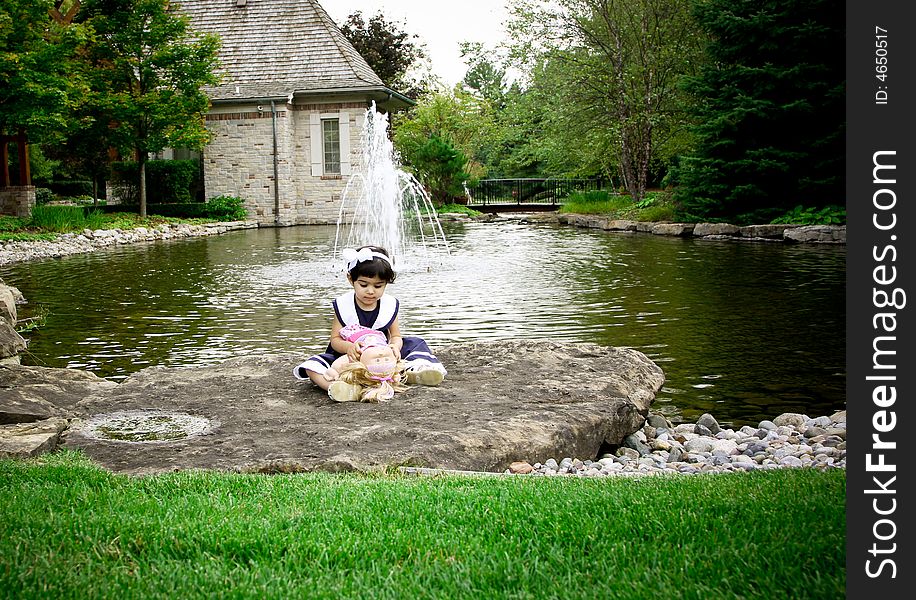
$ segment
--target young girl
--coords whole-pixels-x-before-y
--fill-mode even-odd
[[[359,387],[339,380],[331,380],[324,374],[337,358],[346,354],[350,361],[357,361],[362,351],[359,341],[349,341],[339,334],[345,326],[359,325],[383,332],[396,356],[404,361],[407,384],[438,385],[447,373],[444,367],[432,353],[424,340],[418,337],[402,337],[398,320],[399,300],[384,293],[387,285],[393,282],[396,275],[387,251],[378,246],[365,246],[355,250],[345,249],[341,255],[347,262],[347,278],[353,289],[332,301],[334,313],[329,346],[324,353],[311,357],[294,369],[294,376],[300,380],[310,379],[336,401],[357,401],[359,396]]]

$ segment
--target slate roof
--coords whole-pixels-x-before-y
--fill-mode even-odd
[[[223,40],[219,54],[222,82],[218,87],[204,89],[213,102],[258,98],[287,97],[292,93],[343,91],[390,91],[351,44],[316,0],[180,0],[174,3],[191,18],[192,28],[197,31],[216,34]]]

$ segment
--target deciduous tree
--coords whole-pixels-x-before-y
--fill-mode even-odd
[[[605,156],[605,164],[616,169],[630,195],[637,201],[645,194],[651,166],[658,153],[672,154],[671,141],[680,139],[679,134],[684,125],[683,95],[679,87],[680,78],[698,66],[701,37],[690,16],[690,0],[519,0],[514,7],[511,29],[517,37],[516,55],[526,57],[529,64],[547,63],[566,66],[555,80],[555,93],[562,99],[564,128],[570,144],[587,144]]]
[[[92,49],[93,87],[101,114],[106,116],[111,127],[112,139],[120,149],[133,149],[139,164],[140,190],[140,215],[146,217],[145,167],[149,153],[172,147],[200,149],[209,141],[210,135],[202,120],[209,107],[209,100],[201,87],[218,82],[214,72],[217,63],[218,37],[197,34],[190,29],[189,19],[179,11],[179,5],[165,0],[88,0],[80,14],[96,32],[97,40]]]
[[[361,11],[355,11],[340,28],[345,36],[385,84],[412,99],[419,97],[428,88],[428,83],[410,78],[410,70],[426,57],[417,35],[411,35],[402,30],[397,24],[386,20],[381,11],[365,21]]]
[[[88,35],[85,26],[69,25],[52,19],[50,12],[54,7],[52,0],[5,0],[0,5],[0,103],[0,135],[13,135],[21,132],[33,143],[60,141],[76,123],[71,114],[83,101],[87,87],[73,63],[80,49],[86,43]]]

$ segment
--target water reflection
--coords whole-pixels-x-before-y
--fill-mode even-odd
[[[724,242],[602,232],[507,222],[452,224],[446,230],[452,252],[431,266],[405,269],[389,288],[402,302],[402,330],[416,332],[435,345],[452,341],[521,338],[587,341],[639,349],[664,368],[667,380],[655,407],[677,420],[690,420],[707,411],[736,427],[791,410],[819,416],[845,407],[845,248]],[[116,380],[149,365],[198,366],[253,353],[294,351],[306,354],[326,346],[329,324],[329,300],[346,289],[346,279],[331,261],[334,228],[316,226],[242,231],[217,237],[110,250],[0,269],[0,277],[20,288],[30,302],[21,312],[41,304],[52,312],[45,327],[32,335],[26,364],[87,369]]]

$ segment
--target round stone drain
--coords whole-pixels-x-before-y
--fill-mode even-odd
[[[89,418],[82,429],[84,434],[95,439],[128,442],[165,442],[181,440],[208,433],[219,424],[206,418],[185,413],[151,410],[129,410],[95,415]]]

